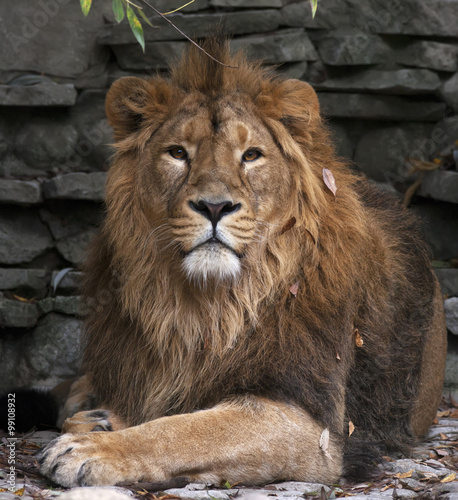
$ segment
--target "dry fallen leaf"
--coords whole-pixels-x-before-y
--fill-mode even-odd
[[[25,487],[24,487],[20,489],[19,489],[14,492],[14,495],[19,496],[23,496],[23,495],[25,491]]]
[[[295,297],[297,297],[298,290],[299,284],[299,282],[295,282],[289,289],[290,293]]]
[[[337,186],[336,185],[335,179],[331,171],[332,170],[326,169],[328,168],[323,168],[323,179],[325,183],[328,188],[333,194],[335,199],[336,199]]]
[[[349,436],[351,436],[355,430],[355,427],[352,421],[349,421]]]
[[[408,472],[403,473],[399,473],[395,474],[395,478],[396,477],[400,479],[404,479],[409,478],[412,476],[413,472],[413,470],[409,470]]]
[[[29,303],[33,303],[35,300],[34,298],[30,299],[25,298],[17,295],[15,294],[13,294],[13,297],[17,300],[21,302]]]
[[[326,457],[330,459],[332,462],[332,457],[329,452],[329,442],[330,436],[329,429],[325,428],[322,432],[320,437],[319,444],[320,447],[324,453]]]
[[[456,479],[456,475],[455,473],[451,473],[440,481],[442,483],[447,483],[455,480]]]
[[[356,327],[354,331],[355,338],[355,342],[356,346],[360,348],[363,347],[364,342],[360,334],[359,335],[359,331]]]
[[[305,230],[307,233],[311,238],[314,244],[316,245],[316,240],[312,233],[306,228],[305,229]]]
[[[440,433],[440,436],[441,440],[449,440],[449,438],[446,434],[442,433]]]
[[[296,223],[296,218],[294,217],[288,220],[288,221],[283,227],[280,233],[280,235],[282,235],[291,229],[293,228]]]

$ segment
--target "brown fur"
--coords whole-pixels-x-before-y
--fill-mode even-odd
[[[143,477],[158,480],[187,472],[197,480],[232,479],[257,483],[279,479],[333,481],[340,475],[342,452],[351,470],[361,443],[369,441],[384,449],[404,449],[414,441],[413,412],[422,407],[414,429],[423,432],[430,425],[442,384],[445,329],[434,319],[435,279],[411,215],[396,202],[355,175],[335,155],[330,137],[321,119],[316,94],[307,83],[279,78],[238,56],[231,60],[225,48],[217,44],[206,48],[239,69],[223,68],[192,49],[167,78],[124,78],[115,82],[107,97],[107,116],[115,131],[116,152],[107,183],[107,217],[86,265],[85,294],[90,298],[91,312],[88,319],[84,360],[87,379],[100,407],[111,411],[127,426],[145,425],[143,434],[136,428],[117,431],[121,441],[129,435],[138,448],[142,436],[165,432],[182,422],[182,428],[159,473],[145,465],[128,474],[128,480]],[[184,258],[193,251],[205,219],[188,204],[203,199],[218,203],[228,199],[242,208],[217,223],[229,234],[241,266],[240,274],[192,279],[183,268]],[[73,439],[67,436],[43,456],[44,471],[64,484],[72,484],[71,473],[91,451],[75,459],[70,452],[60,474],[51,471],[55,458]],[[264,428],[263,439],[272,440],[273,456],[265,455],[260,437],[245,442],[253,462],[238,463],[242,456],[222,445],[227,432],[243,442],[255,424]],[[193,451],[201,443],[221,450],[211,459],[221,467],[199,463]],[[329,428],[334,461],[327,460],[318,444],[322,429]],[[186,165],[171,159],[166,150],[173,146],[186,146],[190,155]],[[240,165],[239,159],[245,150],[256,147],[264,152],[258,163]],[[290,424],[301,421],[302,431],[279,431],[274,415],[278,410]],[[207,412],[223,430],[209,441],[203,434]],[[421,364],[436,343],[440,368],[435,373]],[[338,188],[336,200],[323,181],[323,166],[332,171]],[[84,484],[101,484],[101,473],[82,474]],[[184,432],[195,418],[201,422],[192,439]],[[270,470],[275,456],[284,458],[282,472]],[[74,437],[82,443],[113,439],[102,437]],[[298,447],[288,456],[285,447],[293,437]],[[357,426],[354,435],[346,440],[349,419]],[[288,291],[294,282],[300,282],[297,298]],[[355,343],[356,329],[365,343],[360,348]],[[298,466],[298,453],[307,454],[307,462]],[[126,478],[115,465],[114,479]],[[244,400],[258,409],[246,413]],[[187,462],[177,473],[172,464]],[[223,404],[234,404],[230,412]]]

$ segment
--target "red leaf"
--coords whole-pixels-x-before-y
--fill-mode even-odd
[[[289,289],[290,293],[295,297],[297,297],[298,290],[299,284],[299,282],[295,282]]]
[[[283,234],[293,228],[296,223],[296,218],[294,217],[288,220],[288,221],[283,227],[280,233],[280,235],[284,235]]]
[[[323,179],[328,189],[333,193],[334,197],[335,199],[337,190],[336,182],[331,170],[327,169],[328,168],[323,168]]]

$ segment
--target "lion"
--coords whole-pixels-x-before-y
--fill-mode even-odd
[[[380,455],[398,450],[406,452],[431,426],[441,397],[446,350],[446,331],[440,290],[429,261],[429,253],[418,232],[416,219],[393,198],[373,185],[337,157],[313,88],[305,82],[284,78],[239,54],[231,55],[226,43],[211,41],[205,47],[224,67],[192,47],[166,76],[120,78],[112,84],[106,99],[106,115],[115,132],[115,152],[106,187],[106,217],[85,265],[84,293],[89,303],[83,361],[85,375],[74,384],[66,408],[65,432],[37,455],[41,473],[65,487],[141,481],[162,481],[184,475],[194,482],[261,484],[284,480],[333,484],[343,475],[358,475]],[[323,180],[323,168],[328,180],[336,182],[332,191]]]

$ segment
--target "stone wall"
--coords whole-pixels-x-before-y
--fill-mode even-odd
[[[80,275],[78,269],[87,244],[100,220],[111,133],[104,116],[104,96],[111,82],[122,75],[147,75],[163,70],[183,51],[187,41],[160,19],[153,18],[155,29],[145,26],[146,51],[143,55],[126,22],[114,24],[110,0],[95,0],[90,16],[84,19],[77,0],[18,0],[12,10],[7,1],[0,4],[0,391],[16,385],[51,385],[74,374],[77,369],[80,325],[77,286]],[[245,48],[251,56],[278,65],[282,73],[311,82],[317,90],[322,108],[334,132],[340,153],[384,187],[402,193],[412,181],[406,175],[414,160],[436,161],[442,168],[426,175],[412,208],[425,220],[425,233],[440,267],[437,271],[445,295],[458,297],[458,269],[450,266],[458,256],[458,173],[453,158],[458,130],[458,0],[320,0],[317,16],[312,20],[308,0],[197,0],[183,11],[169,16],[177,26],[196,37],[205,37],[219,20],[233,36],[233,49]],[[458,371],[458,341],[451,342],[447,387],[456,390],[452,383]],[[447,300],[449,329],[458,335],[458,299]],[[184,0],[155,0],[153,4],[163,12],[179,6]]]

